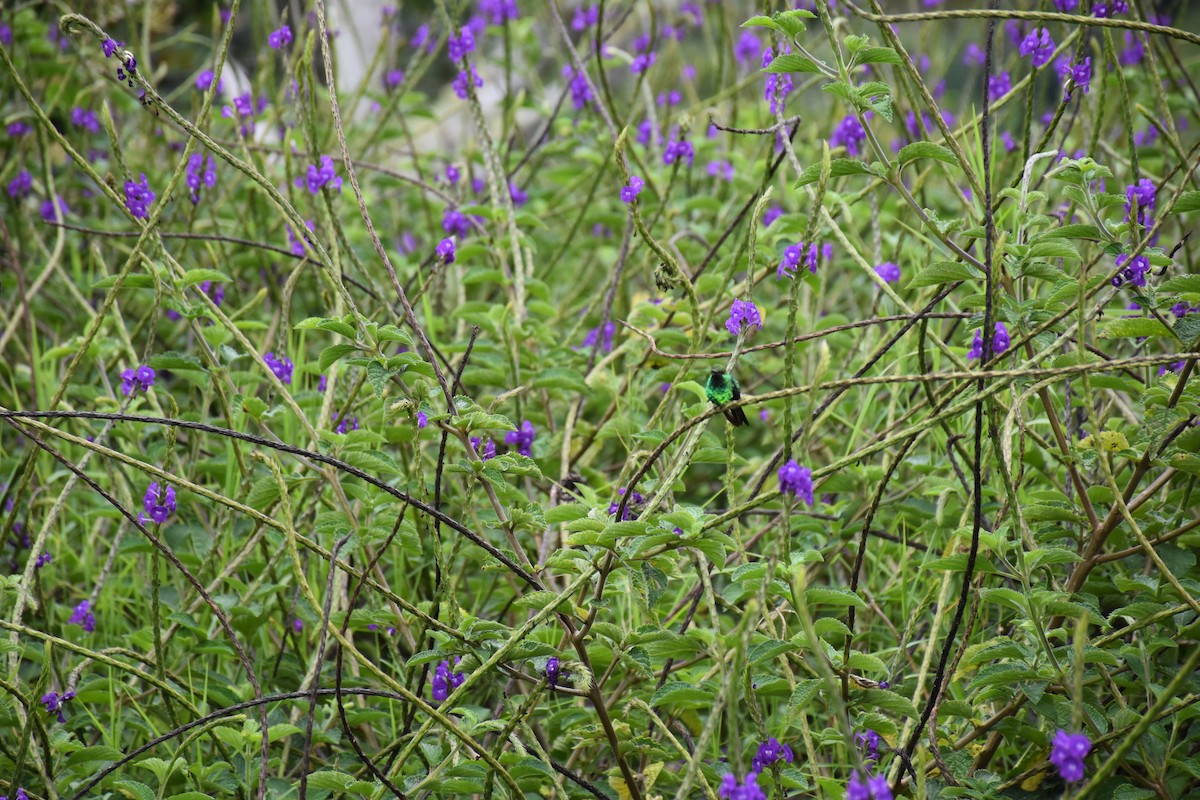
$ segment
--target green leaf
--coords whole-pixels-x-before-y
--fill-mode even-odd
[[[791,54],[785,54],[774,58],[770,64],[761,71],[769,73],[821,73],[820,67],[812,60],[802,56]]]
[[[1027,252],[1027,258],[1067,258],[1079,260],[1081,256],[1075,247],[1063,239],[1049,239],[1033,244]]]
[[[931,264],[918,271],[907,284],[907,288],[917,288],[972,279],[982,279],[982,275],[974,268],[964,263],[947,261],[939,261]]]
[[[118,791],[122,797],[129,798],[132,800],[156,800],[156,795],[150,788],[141,782],[130,780],[119,780],[113,782],[112,787]]]
[[[788,37],[794,37],[807,29],[803,19],[816,19],[815,15],[808,11],[799,9],[777,12],[770,16],[759,15],[752,17],[742,24],[742,27],[766,27],[774,30]]]
[[[1076,238],[1101,241],[1103,238],[1097,226],[1089,224],[1071,224],[1048,230],[1037,235],[1032,241],[1036,242],[1056,238]]]
[[[575,369],[563,367],[555,367],[544,370],[537,375],[532,382],[533,387],[562,389],[582,393],[587,393],[589,389],[581,373]]]
[[[1169,212],[1173,214],[1194,212],[1200,209],[1200,191],[1189,191],[1181,194],[1179,198]]]
[[[349,774],[333,771],[323,770],[308,774],[307,784],[309,788],[339,791],[345,791],[349,785],[355,782],[355,778]]]
[[[323,372],[328,369],[331,365],[345,356],[358,350],[357,346],[350,344],[341,343],[331,345],[323,349],[319,356],[318,363],[319,372]]]
[[[866,602],[854,592],[846,589],[827,587],[810,587],[805,592],[806,602],[811,605],[820,604],[843,606],[854,606],[860,609],[866,609]]]
[[[343,320],[334,318],[327,318],[309,317],[297,324],[293,327],[298,330],[317,329],[337,333],[352,339],[356,338],[355,329],[347,322]]]
[[[919,715],[911,700],[891,691],[875,688],[871,688],[862,693],[859,700],[862,704],[882,710],[893,716],[915,718]]]
[[[1175,333],[1187,348],[1192,349],[1200,342],[1200,317],[1194,316],[1186,316],[1181,318],[1175,323],[1174,328]]]
[[[931,158],[954,165],[958,163],[952,151],[945,147],[931,142],[922,141],[909,144],[901,149],[897,157],[901,166],[920,158]]]
[[[903,59],[893,48],[887,47],[867,47],[860,50],[854,55],[854,64],[884,63],[900,65],[904,63]]]
[[[858,160],[843,158],[833,158],[830,163],[830,178],[852,175],[868,175],[872,173],[867,164]],[[811,165],[804,170],[794,186],[799,187],[814,183],[820,180],[822,166],[820,162]]]
[[[219,271],[211,269],[192,269],[185,272],[180,282],[183,287],[187,287],[207,281],[222,283],[232,283],[232,278]]]
[[[809,679],[798,682],[793,692],[788,704],[791,710],[799,711],[804,709],[816,696],[820,690],[823,683],[823,679]]]
[[[710,689],[683,682],[669,682],[656,692],[650,702],[651,707],[668,706],[674,708],[698,708],[711,706],[713,696]]]
[[[1150,318],[1130,318],[1115,320],[1105,325],[1099,333],[1099,338],[1156,337],[1173,337],[1172,331],[1156,319]]]

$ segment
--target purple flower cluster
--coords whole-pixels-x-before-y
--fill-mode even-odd
[[[22,199],[28,196],[32,190],[32,175],[26,170],[22,168],[7,186],[7,191],[10,197],[16,199]]]
[[[775,115],[782,112],[788,96],[794,88],[792,76],[787,73],[768,73],[765,80],[764,99],[768,101],[771,114]],[[775,55],[774,50],[768,46],[762,53],[761,63],[763,68],[768,67],[773,60]],[[792,51],[788,45],[781,45],[779,55],[786,55]]]
[[[1154,183],[1151,179],[1144,178],[1139,181],[1126,187],[1125,221],[1128,222],[1135,202],[1137,206],[1137,222],[1145,227],[1147,223],[1147,214],[1154,212],[1156,197],[1156,191]]]
[[[764,228],[768,227],[785,212],[781,206],[772,206],[763,214],[762,223]]]
[[[880,264],[875,267],[875,271],[885,282],[890,284],[899,281],[901,277],[901,269],[896,263],[888,261]]]
[[[708,176],[716,178],[720,178],[728,182],[732,182],[735,175],[735,171],[732,163],[727,160],[716,160],[709,162],[706,168]]]
[[[454,263],[456,256],[456,246],[453,238],[446,237],[440,240],[435,250],[436,256],[445,264],[449,264]]]
[[[1127,30],[1124,35],[1125,45],[1118,57],[1120,64],[1124,66],[1135,66],[1143,60],[1145,52],[1145,46],[1143,38],[1132,33]]]
[[[1006,327],[1003,322],[996,322],[991,344],[991,355],[996,356],[1006,351],[1011,343],[1010,337]],[[970,360],[982,358],[983,352],[983,339],[982,330],[976,329],[971,347],[966,357]]]
[[[216,179],[215,163],[211,156],[206,157],[199,153],[194,153],[189,157],[185,179],[190,191],[191,202],[196,205],[199,201],[201,185],[211,188],[215,187]]]
[[[814,504],[813,485],[810,468],[800,466],[795,459],[791,459],[777,470],[780,484],[780,493],[785,494],[791,494],[801,499],[810,507]]]
[[[6,127],[6,132],[9,137],[14,138],[18,138],[23,136],[32,130],[31,126],[22,120],[17,120],[9,123]]]
[[[470,81],[476,88],[483,87],[483,81],[476,71],[473,65],[468,65],[467,69],[460,72],[454,80],[452,86],[454,93],[461,99],[467,99],[469,95],[469,90],[468,85]]]
[[[734,46],[734,54],[737,61],[742,64],[750,64],[756,55],[761,52],[762,45],[759,36],[750,30],[744,30]]]
[[[147,518],[158,524],[163,524],[171,514],[176,511],[176,494],[174,488],[168,485],[161,489],[158,482],[153,482],[148,486],[143,499],[144,512],[139,512],[139,521],[144,525]]]
[[[290,252],[297,257],[304,257],[306,250],[306,246],[307,234],[304,240],[300,239],[290,225],[286,226],[288,236]],[[314,224],[312,220],[306,220],[306,225],[309,232],[315,232]]]
[[[860,774],[856,770],[852,775],[848,784],[845,800],[893,800],[893,795],[884,775],[868,775],[865,782]]]
[[[222,107],[222,116],[228,119],[237,120],[240,124],[239,130],[242,136],[251,136],[255,130],[254,121],[257,114],[261,114],[266,108],[269,102],[266,96],[260,96],[256,104],[251,93],[247,92],[232,99],[232,107],[228,105]]]
[[[90,601],[84,600],[79,603],[74,609],[72,614],[67,624],[72,625],[81,625],[86,633],[90,633],[95,631],[96,621],[94,615],[90,609]]]
[[[296,178],[295,185],[299,188],[307,188],[311,194],[318,195],[323,187],[327,186],[340,192],[342,187],[342,180],[336,173],[335,165],[331,156],[323,155],[319,157],[319,165],[310,165],[305,176]]]
[[[197,77],[194,84],[196,89],[200,91],[206,91],[211,88],[215,77],[212,70],[203,70]],[[224,82],[223,78],[217,83],[217,94],[224,92]]]
[[[804,265],[812,274],[816,274],[819,261],[822,256],[827,260],[832,257],[832,246],[827,244],[820,248],[815,241],[809,244],[802,242],[787,247],[784,252],[784,256],[780,264],[777,268],[777,281],[785,277],[794,278],[796,269],[800,266],[802,260]]]
[[[282,24],[280,28],[272,32],[268,36],[268,46],[272,49],[282,49],[290,45],[293,40],[293,35],[290,27],[286,24]]]
[[[758,776],[757,772],[751,772],[746,775],[743,783],[739,784],[733,773],[725,773],[717,796],[723,800],[766,800],[766,795],[762,789],[757,783]]]
[[[632,175],[629,180],[629,183],[620,190],[620,199],[627,204],[631,204],[640,193],[644,187],[644,182],[642,178],[636,175]]]
[[[345,434],[352,430],[356,430],[359,428],[359,424],[357,416],[351,417],[346,417],[344,416],[334,430],[340,434]]]
[[[766,767],[778,762],[790,763],[794,762],[794,755],[791,748],[772,737],[765,742],[761,743],[752,761],[752,774],[760,774]]]
[[[76,126],[84,129],[91,133],[99,133],[100,129],[99,121],[95,112],[79,107],[72,108],[70,119],[72,124]]]
[[[264,361],[281,383],[288,384],[292,383],[294,364],[285,354],[277,357],[272,350],[263,356]]]
[[[693,165],[694,161],[694,149],[692,143],[685,140],[680,139],[670,141],[664,149],[662,159],[664,164],[670,165],[678,161],[685,161],[689,167]]]
[[[859,748],[863,750],[863,759],[868,765],[876,763],[879,758],[879,746],[882,739],[877,732],[869,728],[865,733],[858,733],[854,735],[855,743]]]
[[[450,36],[447,43],[448,55],[452,61],[457,62],[476,49],[476,43],[470,28],[462,28],[458,36]]]
[[[30,800],[29,796],[23,788],[18,787],[13,800]],[[7,795],[0,795],[0,800],[8,800]],[[6,25],[1,27],[7,27]]]
[[[988,79],[988,83],[989,95],[993,100],[1006,94],[1011,90],[1012,83],[1010,74],[1007,70],[999,73],[991,75]]]
[[[725,326],[732,336],[738,336],[748,332],[752,326],[762,330],[762,318],[760,312],[752,301],[736,299],[731,305],[730,314]]]
[[[515,446],[519,454],[528,457],[532,457],[532,446],[536,433],[536,429],[529,420],[523,420],[521,427],[517,430],[508,432],[505,437],[505,443],[510,446]]]
[[[428,416],[425,411],[419,410],[416,415],[416,420],[418,429],[424,429],[428,424]]]
[[[635,518],[646,499],[639,492],[634,491],[630,497],[620,521],[627,521]],[[620,501],[614,501],[609,504],[608,511],[608,515],[615,515],[620,507]],[[627,492],[626,487],[620,487],[617,494],[623,497]]]
[[[572,19],[571,28],[577,32],[581,32],[592,26],[596,25],[599,21],[599,6],[594,3],[586,7],[582,6],[576,9]]]
[[[855,115],[847,115],[836,127],[829,141],[831,147],[845,146],[849,155],[856,156],[860,155],[862,143],[866,140],[866,133],[861,123]]]
[[[487,461],[496,456],[496,450],[495,443],[490,437],[484,442],[481,437],[471,437],[470,440],[472,446],[479,455],[481,461]]]
[[[1062,729],[1058,729],[1052,741],[1051,755],[1049,759],[1052,764],[1058,768],[1060,776],[1065,782],[1072,783],[1083,779],[1084,772],[1084,760],[1093,746],[1085,733],[1071,734]]]
[[[75,693],[71,690],[60,695],[56,692],[52,691],[44,694],[40,701],[45,707],[47,713],[56,714],[57,720],[60,724],[65,723],[66,719],[63,710],[66,703],[75,697]]]
[[[146,177],[143,172],[140,176],[140,182],[126,181],[124,187],[126,208],[133,217],[144,219],[149,217],[149,207],[157,197],[150,188]]]
[[[57,194],[53,200],[48,198],[42,201],[39,208],[40,217],[46,222],[56,222],[61,218],[65,218],[70,210],[64,199]]]
[[[1046,28],[1038,28],[1031,31],[1020,43],[1019,52],[1022,57],[1032,57],[1032,63],[1034,67],[1040,68],[1049,62],[1055,48],[1055,44]]]
[[[452,688],[456,688],[462,684],[465,679],[465,674],[460,672],[452,672],[449,660],[442,660],[435,671],[432,681],[431,689],[432,699],[436,702],[441,702],[446,700]],[[461,661],[461,657],[455,657],[455,667]]]
[[[601,351],[607,353],[612,351],[616,326],[614,322],[608,321],[602,326],[598,326],[589,330],[580,346],[575,349],[582,350],[589,350],[596,345],[599,339]]]
[[[1127,0],[1102,0],[1093,5],[1092,10],[1095,17],[1101,18],[1105,18],[1121,14],[1125,14],[1129,12],[1129,5]]]
[[[564,66],[562,73],[564,78],[568,81],[573,106],[576,111],[581,111],[594,99],[592,92],[584,73],[576,71],[570,64]]]
[[[559,681],[566,677],[564,673],[560,671],[560,661],[558,657],[552,657],[547,660],[545,669],[549,685],[554,686],[559,685]]]
[[[135,369],[125,369],[121,374],[122,383],[120,389],[123,395],[128,397],[138,391],[147,392],[155,383],[156,371],[147,365],[142,365]]]
[[[506,21],[518,19],[519,14],[516,0],[479,0],[478,9],[479,13],[488,19],[492,25],[503,25]]]
[[[1150,269],[1149,259],[1144,255],[1140,255],[1130,260],[1129,254],[1120,254],[1114,260],[1119,273],[1112,278],[1112,285],[1118,288],[1126,282],[1136,287],[1144,287],[1146,283],[1145,275]]]

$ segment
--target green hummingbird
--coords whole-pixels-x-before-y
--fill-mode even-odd
[[[706,396],[716,406],[721,407],[741,399],[740,388],[735,378],[730,374],[720,370],[711,370],[705,385]],[[746,425],[748,421],[742,407],[723,408],[724,416],[735,426]]]

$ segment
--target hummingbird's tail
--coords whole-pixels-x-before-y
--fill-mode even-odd
[[[729,422],[735,426],[740,426],[748,424],[748,420],[743,410],[739,405],[735,407],[726,407],[724,410],[724,415]]]

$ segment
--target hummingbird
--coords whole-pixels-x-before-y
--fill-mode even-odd
[[[706,396],[717,408],[741,399],[740,388],[735,378],[730,374],[720,370],[711,370],[705,385]],[[735,426],[746,425],[748,421],[741,407],[723,409],[724,416]]]

